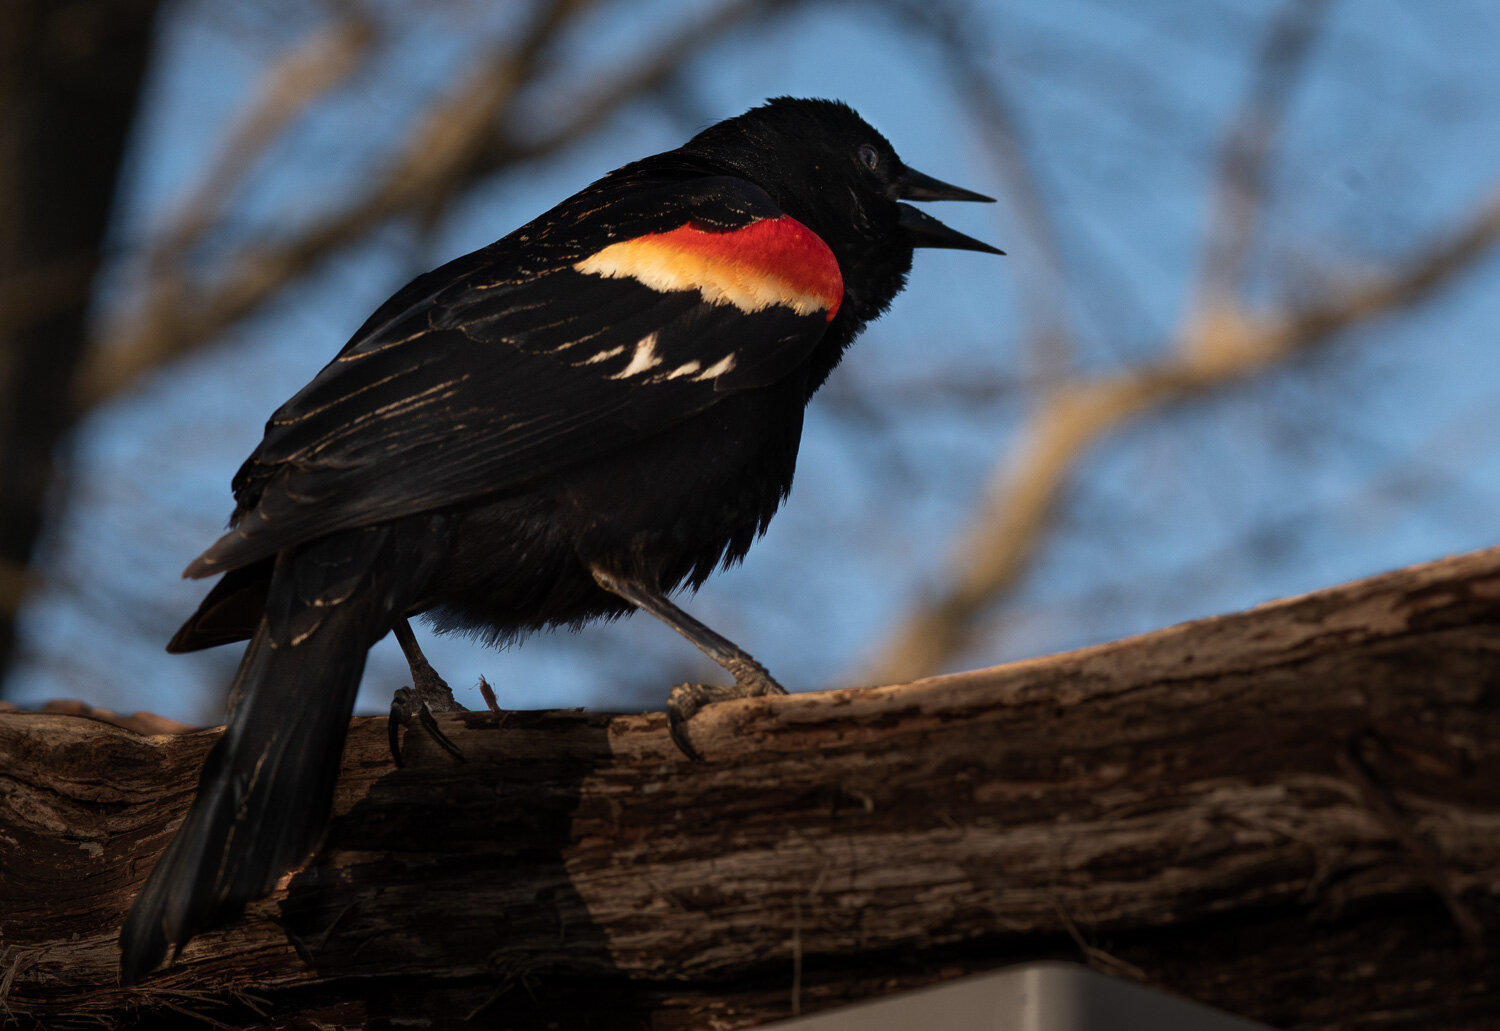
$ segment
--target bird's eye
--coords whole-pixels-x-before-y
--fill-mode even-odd
[[[866,144],[860,146],[857,153],[860,160],[868,169],[873,170],[877,167],[878,161],[878,156],[877,152],[873,146]]]

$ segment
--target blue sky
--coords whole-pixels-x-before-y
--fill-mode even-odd
[[[618,164],[677,144],[698,127],[778,94],[840,96],[880,127],[912,166],[996,196],[1006,189],[989,145],[933,46],[866,5],[813,6],[735,34],[693,65],[676,104],[634,104],[585,144],[482,184],[424,238],[400,226],[381,231],[203,352],[152,378],[85,423],[70,474],[79,503],[61,515],[48,552],[58,579],[24,613],[27,660],[9,689],[21,703],[65,696],[211,723],[236,655],[166,657],[159,645],[203,591],[176,573],[216,535],[230,506],[228,481],[268,414],[328,360],[367,313],[411,274],[494,239]],[[1430,305],[1374,326],[1268,377],[1129,428],[1093,451],[1075,477],[1036,567],[962,665],[976,666],[1103,640],[1494,542],[1500,430],[1499,261],[1492,255]],[[1042,259],[1010,204],[943,206],[943,220],[1010,251],[1008,258],[925,251],[891,314],[867,333],[810,412],[794,497],[744,566],[715,579],[687,606],[799,689],[836,685],[883,639],[908,604],[937,581],[952,542],[1032,404],[1023,294],[1043,280]],[[1111,372],[1158,354],[1176,329],[1198,269],[1219,146],[1274,4],[1068,1],[972,5],[965,27],[1002,83],[1063,247],[1074,374]],[[1431,9],[1377,0],[1335,6],[1290,111],[1250,272],[1252,299],[1267,306],[1382,269],[1430,241],[1500,185],[1500,80],[1491,71],[1500,15],[1480,2]],[[351,186],[426,97],[446,90],[486,35],[451,31],[460,14],[487,8],[454,4],[445,16],[410,16],[408,43],[250,172],[234,212],[246,225],[274,227]],[[201,10],[167,32],[118,236],[124,254],[171,210],[205,160],[205,145],[240,106],[278,40]],[[502,654],[449,638],[432,643],[429,656],[470,705],[482,672],[511,707],[658,707],[671,680],[711,674],[686,644],[647,617],[578,634],[546,635]],[[610,5],[558,55],[556,76],[522,106],[543,127],[589,82],[578,72],[617,65],[643,37],[711,4]],[[360,708],[379,712],[405,676],[389,640],[373,653]]]

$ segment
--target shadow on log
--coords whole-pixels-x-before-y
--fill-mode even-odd
[[[575,712],[466,713],[439,718],[470,761],[461,767],[414,735],[407,769],[391,767],[384,719],[356,719],[324,848],[235,926],[196,938],[175,962],[130,990],[118,988],[116,932],[130,901],[185,811],[215,730],[153,736],[79,715],[0,712],[0,1011],[21,1026],[442,1027],[739,1028],[1027,959],[1076,959],[1280,1027],[1336,1029],[1495,1029],[1500,1015],[1500,548],[1434,563],[1078,652],[904,685],[738,701],[709,708],[691,728],[704,762],[686,762],[669,742],[663,715],[616,716]]]

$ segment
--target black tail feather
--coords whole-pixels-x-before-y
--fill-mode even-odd
[[[122,984],[134,983],[161,963],[169,945],[180,947],[197,933],[236,919],[247,902],[268,894],[282,874],[302,861],[316,845],[327,820],[347,729],[368,650],[404,612],[425,576],[429,560],[406,553],[412,543],[433,542],[420,529],[390,524],[338,533],[276,559],[265,614],[242,660],[233,688],[233,712],[225,733],[210,753],[201,776],[198,794],[188,815],[134,903],[120,935]]]
[[[166,650],[171,653],[184,653],[250,639],[255,634],[265,607],[275,559],[268,559],[229,571],[213,587],[194,613],[184,623],[168,644]]]

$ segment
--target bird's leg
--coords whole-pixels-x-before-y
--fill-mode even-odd
[[[465,761],[462,751],[442,732],[432,713],[464,711],[464,707],[456,701],[450,688],[429,663],[416,641],[407,619],[401,618],[392,629],[409,665],[413,681],[413,686],[399,688],[394,694],[388,722],[389,745],[395,764],[399,767],[403,765],[397,727],[402,726],[410,727],[414,718],[433,741],[459,762]]]
[[[765,668],[742,649],[682,610],[657,590],[635,581],[623,579],[595,565],[590,567],[593,577],[601,587],[662,620],[695,645],[698,649],[733,675],[736,683],[732,686],[681,684],[672,689],[668,705],[669,727],[672,738],[682,752],[690,758],[697,759],[699,755],[687,739],[687,722],[705,705],[715,702],[747,697],[787,693]]]

